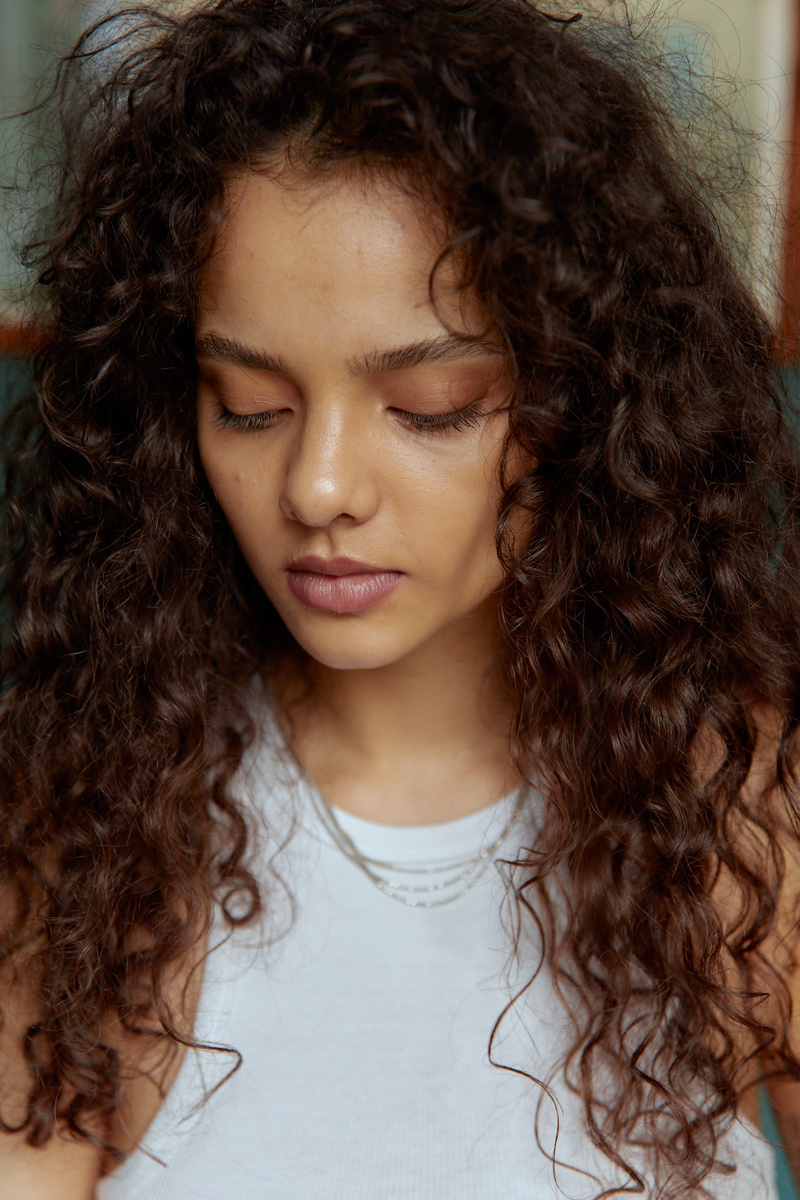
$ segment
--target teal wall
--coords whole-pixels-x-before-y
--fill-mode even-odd
[[[800,1190],[796,1183],[785,1151],[782,1146],[776,1120],[765,1089],[761,1088],[760,1097],[760,1112],[762,1133],[775,1147],[777,1185],[780,1200],[800,1200]]]
[[[27,360],[0,356],[0,421],[10,402],[14,401],[27,384],[30,378],[30,366]]]
[[[25,390],[30,385],[30,365],[26,360],[4,357],[0,356],[0,425],[9,408]],[[3,483],[2,463],[0,463],[0,489]]]

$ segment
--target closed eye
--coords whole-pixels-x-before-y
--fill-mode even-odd
[[[422,414],[396,408],[392,410],[403,425],[417,433],[447,433],[477,427],[485,414],[480,400],[459,410],[434,414]],[[234,413],[218,401],[216,407],[215,423],[219,429],[245,431],[260,430],[273,426],[284,410],[269,410],[248,414]]]
[[[459,410],[435,414],[419,414],[400,409],[393,409],[402,424],[418,433],[444,433],[477,427],[485,414],[480,400]]]
[[[232,412],[219,402],[216,404],[215,424],[219,429],[228,430],[232,429],[243,431],[263,429],[273,425],[281,414],[280,410],[276,411],[265,411],[249,414],[240,414]]]

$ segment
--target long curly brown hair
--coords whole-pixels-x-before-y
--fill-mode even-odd
[[[98,59],[99,31],[86,36],[61,68],[62,170],[47,232],[34,247],[50,337],[37,365],[35,397],[16,411],[7,464],[6,591],[14,626],[3,652],[0,709],[0,874],[5,902],[0,964],[23,971],[37,1004],[23,1044],[32,1080],[24,1136],[41,1147],[57,1127],[113,1151],[95,1131],[120,1099],[120,1057],[100,1033],[108,1014],[177,1042],[164,984],[219,904],[233,925],[270,908],[247,867],[248,823],[231,786],[253,734],[250,681],[292,642],[250,575],[201,472],[196,447],[193,321],[198,273],[212,252],[228,178],[289,146],[319,172],[349,161],[401,173],[443,211],[456,249],[516,367],[509,436],[534,465],[505,488],[497,535],[506,573],[500,613],[516,710],[512,742],[520,772],[535,776],[549,817],[519,868],[518,911],[541,922],[552,973],[578,1024],[567,1070],[582,1099],[589,1136],[618,1164],[636,1141],[650,1145],[665,1197],[698,1193],[744,1087],[746,1059],[768,1053],[776,1070],[800,1079],[789,1043],[789,967],[766,953],[785,902],[785,856],[800,828],[792,765],[800,711],[799,462],[772,366],[773,330],[741,276],[661,86],[631,28],[542,11],[526,0],[222,0],[179,16],[130,12],[122,44]],[[769,777],[755,796],[742,788],[756,756],[758,706],[774,714]],[[515,510],[529,513],[530,540],[516,550],[504,535]]]

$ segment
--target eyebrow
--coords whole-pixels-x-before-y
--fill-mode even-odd
[[[426,362],[444,362],[490,354],[496,357],[503,353],[498,346],[484,339],[449,334],[382,351],[376,351],[347,363],[352,375],[365,376],[408,369]],[[212,332],[198,339],[196,346],[196,357],[224,362],[247,368],[289,374],[288,367],[281,358],[245,345],[236,340]]]

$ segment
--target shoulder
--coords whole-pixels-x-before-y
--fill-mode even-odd
[[[0,1200],[68,1200],[92,1200],[95,1184],[102,1170],[102,1159],[99,1151],[89,1144],[72,1141],[57,1132],[44,1147],[36,1148],[26,1143],[25,1132],[4,1132],[0,1134]],[[12,1129],[22,1124],[26,1115],[30,1074],[25,1060],[22,1043],[35,1008],[34,996],[17,973],[13,974],[7,960],[0,975],[0,1008],[2,1015],[0,1026],[0,1112],[6,1125]]]
[[[800,1061],[800,785],[800,750],[796,734],[787,740],[785,715],[774,705],[760,704],[750,710],[756,737],[749,769],[739,791],[740,805],[727,826],[731,839],[726,865],[718,875],[713,895],[723,918],[731,956],[748,967],[738,981],[760,997],[752,1014],[772,1032],[772,1039],[749,1060],[746,1081],[768,1080],[770,1097],[791,1163],[800,1181],[800,1086],[795,1069]],[[698,761],[703,766],[703,778],[710,778],[724,760],[724,751],[712,735],[703,734]],[[755,1121],[758,1107],[755,1091],[745,1094],[743,1108]],[[755,950],[747,955],[747,927],[757,932]],[[743,1055],[753,1049],[742,1044]]]
[[[25,1144],[20,1136],[5,1134],[0,1145],[0,1200],[18,1200],[24,1196],[26,1200],[93,1200],[96,1185],[101,1175],[101,1156],[94,1147],[70,1142],[57,1135],[43,1149],[35,1149]]]
[[[790,996],[794,1014],[792,1037],[800,1042],[800,989],[797,971],[800,882],[800,825],[797,821],[798,791],[795,779],[799,766],[796,736],[793,745],[785,737],[787,722],[777,707],[762,703],[749,708],[750,753],[747,759],[727,751],[720,735],[708,726],[700,731],[693,747],[691,767],[696,779],[706,788],[709,800],[708,820],[716,825],[708,831],[714,857],[709,860],[711,896],[723,935],[725,983],[731,982],[742,999],[756,991],[763,997],[753,1017],[777,1030],[786,1023]]]
[[[109,1014],[98,1032],[103,1041],[114,1049],[120,1066],[116,1108],[104,1126],[90,1129],[100,1140],[117,1148],[124,1157],[131,1153],[141,1141],[177,1075],[186,1048],[170,1037],[142,1038],[126,1033],[118,1016]],[[115,1170],[116,1160],[85,1140],[74,1137],[59,1129],[42,1148],[27,1144],[25,1132],[0,1132],[0,1200],[93,1200],[97,1180]],[[23,1050],[24,1033],[34,1021],[38,1003],[33,989],[19,970],[13,976],[9,970],[0,973],[0,1116],[10,1128],[21,1125],[26,1117],[31,1076]],[[188,957],[174,968],[165,982],[164,997],[180,1036],[191,1038],[201,991],[207,939],[199,935]]]
[[[126,1157],[138,1146],[176,1079],[186,1051],[186,1046],[171,1039],[160,1039],[148,1046],[138,1045],[117,1028],[109,1030],[109,1038],[119,1053],[122,1066],[119,1102],[113,1117],[110,1140]],[[208,943],[205,933],[200,933],[189,955],[173,971],[165,986],[165,998],[177,1029],[182,1037],[191,1039],[201,994]],[[105,1160],[102,1174],[110,1174],[115,1164]]]
[[[773,704],[752,705],[749,714],[754,735],[749,765],[733,790],[729,788],[715,816],[719,823],[717,842],[721,861],[715,896],[724,911],[734,904],[736,896],[757,885],[763,905],[764,947],[770,946],[776,952],[779,944],[788,948],[797,932],[800,888],[800,810],[800,738],[795,734],[787,740],[785,715]],[[725,765],[726,755],[719,736],[705,729],[695,742],[693,768],[698,778],[707,785]]]

